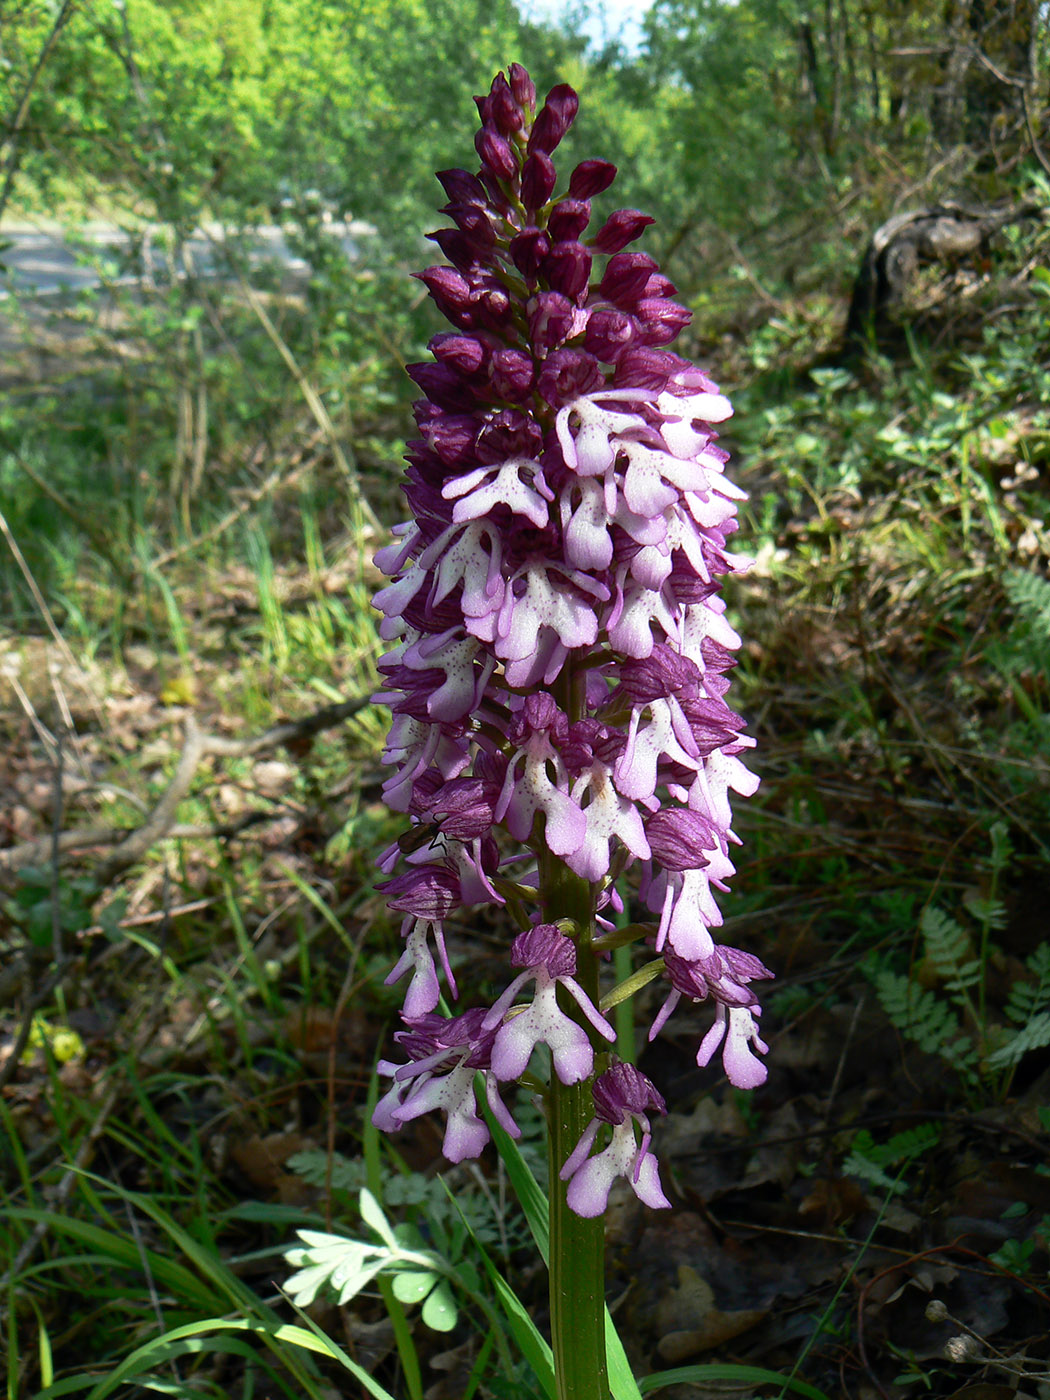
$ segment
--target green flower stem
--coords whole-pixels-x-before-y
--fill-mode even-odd
[[[566,1202],[566,1185],[556,1175],[593,1115],[589,1081],[576,1086],[564,1087],[556,1079],[551,1093],[550,1156],[550,1299],[552,1343],[558,1400],[609,1400],[606,1360],[604,1313],[604,1217],[586,1221],[571,1211]]]
[[[610,1400],[606,1360],[604,1278],[604,1216],[584,1220],[569,1209],[566,1198],[567,1186],[557,1175],[593,1116],[592,1079],[567,1087],[552,1073],[548,1115],[550,1231],[549,1281],[552,1343],[558,1400]],[[561,861],[547,853],[540,858],[540,893],[548,922],[568,917],[579,927],[577,979],[595,1005],[598,1001],[598,959],[590,947],[594,929],[594,892],[589,882],[573,874]],[[559,1003],[593,1036],[593,1032],[571,998]]]

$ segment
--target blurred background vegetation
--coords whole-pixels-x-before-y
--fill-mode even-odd
[[[329,1372],[273,1341],[276,1253],[296,1224],[344,1218],[362,1149],[363,1097],[397,999],[381,986],[399,935],[372,889],[373,857],[400,829],[377,802],[384,714],[366,702],[374,683],[373,552],[399,514],[398,478],[414,390],[403,371],[439,326],[414,271],[439,258],[423,235],[438,223],[436,169],[473,164],[473,96],[512,60],[581,92],[581,111],[558,164],[598,155],[620,166],[614,201],[657,217],[645,240],[695,314],[679,346],[713,372],[737,407],[726,441],[748,493],[740,544],[757,562],[729,599],[745,644],[734,697],[758,738],[762,793],[738,815],[744,845],[728,925],[779,974],[766,1019],[774,1042],[769,1086],[738,1116],[740,1177],[774,1121],[796,1147],[777,1189],[802,1212],[791,1221],[845,1240],[792,1297],[723,1353],[804,1375],[830,1393],[953,1395],[960,1374],[881,1314],[862,1341],[840,1278],[879,1272],[858,1240],[902,1193],[921,1219],[964,1219],[996,1300],[1000,1354],[1047,1339],[1031,1281],[1046,1271],[1050,959],[1045,903],[1050,871],[1050,338],[1050,60],[1046,4],[1018,0],[654,0],[621,43],[599,0],[533,20],[509,0],[0,0],[0,1150],[0,1258],[9,1397],[89,1391],[139,1346],[147,1350],[130,1379],[177,1394],[331,1394]],[[316,1315],[403,1394],[422,1396],[392,1295],[372,1314]],[[180,1354],[157,1342],[175,1324],[230,1314],[252,1319],[262,1340]],[[656,1045],[650,1070],[676,1108],[690,1112],[703,1091],[687,1038]],[[959,1205],[964,1186],[989,1177],[990,1124],[1023,1155],[1004,1200]],[[442,1240],[442,1200],[403,1177],[391,1204]],[[427,1397],[462,1396],[477,1349],[467,1337],[443,1391],[427,1370]],[[630,1351],[660,1356],[656,1320],[629,1314]],[[527,1396],[530,1381],[482,1369],[478,1394]],[[674,1174],[684,1195],[723,1199],[722,1186],[689,1185],[695,1143]],[[505,929],[480,931],[495,983]],[[423,1134],[400,1166],[425,1168],[434,1147]],[[946,1245],[937,1233],[904,1238],[905,1252]],[[489,1182],[478,1177],[474,1217],[484,1225]],[[516,1240],[495,1231],[511,1269]]]

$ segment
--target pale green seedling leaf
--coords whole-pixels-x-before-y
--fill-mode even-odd
[[[296,1301],[299,1306],[308,1306],[326,1284],[338,1291],[340,1305],[355,1296],[382,1270],[389,1260],[389,1253],[387,1249],[345,1237],[309,1230],[299,1230],[298,1234],[307,1248],[293,1248],[285,1252],[285,1260],[296,1270],[285,1283],[285,1289]]]
[[[384,1242],[390,1251],[396,1253],[398,1249],[398,1241],[376,1198],[368,1188],[362,1188],[359,1199],[359,1208],[363,1220]]]
[[[421,1313],[422,1319],[426,1326],[437,1332],[446,1332],[452,1330],[457,1320],[457,1309],[455,1301],[447,1281],[440,1280],[424,1302]]]
[[[396,1273],[392,1279],[392,1287],[394,1295],[400,1302],[409,1305],[421,1302],[434,1287],[439,1278],[432,1272],[420,1269]]]

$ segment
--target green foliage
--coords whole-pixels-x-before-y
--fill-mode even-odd
[[[868,1130],[862,1130],[856,1134],[843,1165],[844,1172],[861,1178],[881,1192],[892,1194],[904,1194],[908,1187],[903,1175],[910,1164],[936,1147],[940,1139],[940,1130],[933,1124],[921,1124],[893,1135],[886,1143],[876,1144]],[[886,1170],[891,1166],[899,1170],[892,1175]]]
[[[996,897],[968,901],[968,913],[981,923],[983,936],[978,945],[960,923],[936,906],[927,906],[919,919],[926,967],[937,979],[937,990],[920,985],[913,973],[897,973],[873,959],[867,969],[882,1006],[895,1028],[925,1052],[938,1056],[951,1066],[971,1090],[986,1088],[1005,1094],[1011,1073],[1028,1053],[1050,1044],[1050,942],[1042,942],[1026,960],[1027,977],[1011,984],[1004,1010],[1017,1029],[988,1022],[984,993],[988,959],[993,951],[986,934],[1003,923],[1004,909]],[[998,876],[1009,858],[1010,846],[1003,828],[994,840],[989,869]]]
[[[442,1181],[414,1172],[387,1172],[383,1184],[384,1205],[407,1211],[411,1219],[424,1225],[428,1236],[440,1242],[440,1246],[450,1257],[457,1258],[464,1244],[463,1218],[468,1218],[475,1238],[487,1247],[499,1246],[503,1255],[524,1243],[523,1222],[505,1219],[497,1201],[492,1195],[473,1190],[460,1190],[451,1198]],[[312,1186],[355,1196],[367,1186],[368,1168],[364,1160],[316,1151],[302,1151],[289,1159],[288,1167]]]
[[[448,1331],[456,1325],[457,1309],[449,1283],[450,1279],[473,1291],[477,1286],[477,1272],[462,1264],[457,1272],[436,1252],[423,1248],[422,1236],[410,1226],[392,1227],[368,1188],[361,1188],[359,1206],[362,1219],[379,1241],[378,1245],[311,1230],[298,1231],[305,1247],[286,1250],[285,1259],[297,1271],[286,1281],[285,1289],[299,1307],[307,1307],[324,1287],[333,1290],[341,1306],[354,1297],[379,1273],[390,1274],[394,1295],[401,1303],[411,1304],[422,1303],[422,1319],[431,1330]]]
[[[969,935],[956,921],[935,906],[927,906],[922,912],[920,924],[926,955],[952,1001],[966,1011],[973,1004],[968,994],[980,983],[982,972],[980,958],[967,956],[974,949]]]
[[[896,973],[884,968],[873,968],[870,974],[880,1002],[894,1027],[926,1053],[938,1055],[959,1072],[967,1083],[975,1082],[977,1053],[969,1036],[963,1033],[959,1016],[948,1003],[933,992],[922,988],[909,975]]]

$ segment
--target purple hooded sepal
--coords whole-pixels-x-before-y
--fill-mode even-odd
[[[479,1069],[485,1073],[487,1103],[500,1125],[514,1138],[520,1137],[520,1131],[500,1098],[496,1082],[488,1070],[494,1034],[483,1029],[484,1011],[476,1008],[451,1019],[434,1014],[413,1019],[394,1038],[410,1056],[404,1066],[381,1060],[377,1068],[381,1074],[393,1075],[394,1083],[376,1105],[371,1122],[382,1131],[394,1132],[413,1119],[438,1108],[448,1117],[442,1152],[453,1163],[478,1156],[489,1139],[489,1129],[478,1114],[474,1080]]]
[[[617,1064],[598,1077],[592,1090],[596,1113],[559,1173],[561,1180],[568,1181],[567,1204],[576,1214],[584,1218],[594,1218],[605,1212],[612,1183],[619,1176],[623,1176],[641,1201],[652,1208],[669,1208],[670,1204],[661,1188],[657,1161],[650,1149],[651,1131],[647,1111],[667,1112],[664,1100],[650,1080],[631,1064]],[[612,1136],[607,1146],[593,1157],[589,1155],[602,1123],[612,1124]],[[636,1140],[635,1123],[642,1131],[641,1141]]]
[[[576,1084],[587,1078],[593,1070],[593,1051],[586,1030],[557,1005],[557,990],[559,983],[571,995],[591,1025],[610,1042],[616,1037],[614,1029],[595,1007],[575,978],[576,950],[571,940],[553,924],[541,924],[518,935],[511,946],[511,965],[523,969],[484,1017],[483,1026],[488,1030],[500,1025],[491,1052],[491,1068],[499,1080],[519,1079],[527,1067],[537,1044],[548,1045],[558,1077],[564,1084]],[[511,1010],[514,1000],[527,982],[536,982],[532,1003],[523,1009]]]
[[[748,985],[751,981],[771,978],[774,974],[754,955],[728,946],[715,945],[709,954],[693,960],[682,958],[670,948],[664,950],[665,968],[672,990],[657,1015],[647,1037],[653,1040],[674,1010],[681,996],[697,1002],[711,997],[717,1004],[716,1021],[702,1040],[697,1056],[698,1066],[706,1066],[722,1044],[723,1067],[729,1080],[738,1088],[753,1089],[766,1080],[766,1066],[752,1052],[752,1048],[764,1054],[768,1048],[758,1032],[759,1003]]]

